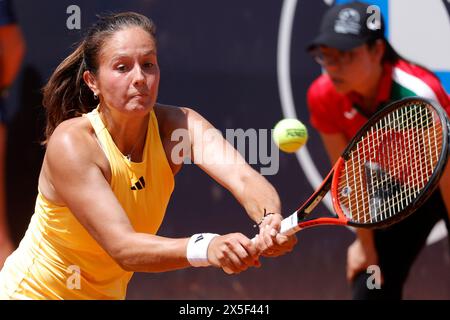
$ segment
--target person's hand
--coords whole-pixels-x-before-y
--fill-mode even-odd
[[[240,233],[233,233],[221,236],[218,236],[211,240],[208,249],[208,261],[214,266],[222,268],[227,274],[237,274],[248,269],[250,267],[260,267],[259,256],[260,252],[254,243],[247,237]]]
[[[375,247],[371,245],[363,245],[359,239],[356,239],[349,247],[347,251],[347,279],[349,282],[353,280],[357,274],[366,271],[369,266],[378,264],[378,256]]]
[[[14,246],[12,241],[8,238],[1,241],[0,242],[0,271],[3,267],[4,263],[6,259],[14,250]]]
[[[276,213],[265,216],[259,226],[261,230],[257,236],[257,241],[258,248],[262,253],[261,255],[265,257],[276,257],[287,253],[293,250],[293,248],[297,242],[296,235],[287,236],[283,235],[279,232],[283,218],[280,214],[274,214]]]

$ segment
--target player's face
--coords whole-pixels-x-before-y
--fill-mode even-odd
[[[372,83],[369,80],[374,73],[375,67],[379,67],[380,61],[378,55],[374,54],[370,48],[366,45],[363,45],[348,51],[343,51],[333,48],[321,46],[317,50],[315,55],[317,60],[323,67],[333,83],[337,91],[344,94],[348,93],[352,91],[357,91],[368,83]]]
[[[122,30],[118,31],[106,41],[101,50],[99,56],[99,68],[96,78],[101,98],[102,103],[122,113],[130,113],[128,112],[147,114],[153,107],[157,98],[160,75],[159,67],[157,61],[156,46],[155,39],[140,27],[130,27]]]

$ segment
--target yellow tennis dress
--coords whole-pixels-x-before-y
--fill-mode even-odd
[[[6,261],[0,273],[0,299],[125,299],[127,285],[133,273],[123,270],[102,248],[79,222],[67,207],[55,205],[47,199],[39,192],[36,200],[35,211],[25,235],[18,248]],[[130,161],[120,152],[102,121],[96,108],[95,110],[85,115],[90,121],[110,164],[112,174],[111,187],[128,216],[136,232],[152,234],[156,233],[162,222],[174,185],[174,178],[163,148],[159,133],[157,119],[153,110],[150,115],[142,162],[138,163]],[[85,190],[82,192],[95,192],[95,190]]]

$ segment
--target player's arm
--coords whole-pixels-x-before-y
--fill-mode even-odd
[[[444,202],[447,212],[449,222],[450,224],[450,166],[448,163],[439,182],[440,191],[443,198]],[[438,95],[440,97],[439,101],[441,105],[446,111],[448,117],[450,117],[450,97],[441,86],[439,86]]]
[[[44,164],[44,169],[47,173],[48,179],[58,196],[99,244],[125,271],[159,272],[184,268],[190,266],[186,254],[189,238],[173,239],[142,233],[135,232],[126,214],[115,196],[102,171],[93,158],[94,152],[98,146],[88,134],[79,130],[72,130],[63,124],[55,130],[49,142]],[[254,258],[257,250],[245,236],[232,234],[214,238],[207,249],[207,258],[213,266],[226,267],[234,272],[239,272],[244,270],[249,266],[255,265]],[[222,246],[227,246],[228,251],[224,250],[211,251],[211,247],[216,248]],[[246,250],[242,247],[247,245]]]
[[[360,228],[356,228],[357,240],[351,244],[348,250],[347,263],[347,276],[348,280],[352,280],[358,273],[366,269],[368,265],[377,264],[378,259],[375,248],[374,239],[372,230]],[[341,155],[348,143],[348,142],[344,135],[338,133],[336,134],[325,134],[321,133],[320,135],[323,142],[331,163],[335,163]]]
[[[433,100],[437,99],[439,103],[447,113],[447,116],[450,116],[450,96],[445,90],[438,78],[434,75],[427,79],[429,85],[434,93],[434,95],[430,95],[424,94],[423,97],[428,99]],[[450,221],[450,167],[448,164],[444,171],[439,183],[440,192],[441,192],[447,212],[448,218]]]
[[[193,162],[224,187],[229,190],[244,208],[252,220],[257,223],[261,222],[260,227],[260,250],[267,251],[265,255],[276,256],[291,251],[296,242],[296,236],[287,237],[277,233],[282,219],[280,199],[275,189],[264,177],[249,166],[238,151],[229,143],[225,140],[220,132],[212,126],[209,122],[196,112],[190,109],[184,108],[187,113],[187,119],[191,140],[191,157]],[[264,212],[273,214],[264,218]]]

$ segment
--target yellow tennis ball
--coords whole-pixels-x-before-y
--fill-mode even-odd
[[[296,152],[300,148],[307,142],[308,138],[308,133],[307,129],[304,124],[300,121],[296,119],[291,118],[287,118],[280,121],[276,124],[272,133],[274,142],[279,148],[281,150],[287,153],[291,153]]]

